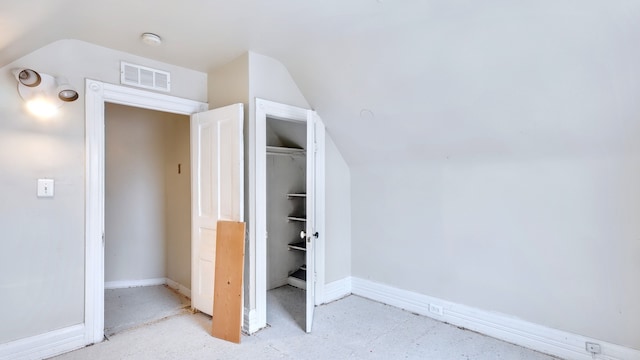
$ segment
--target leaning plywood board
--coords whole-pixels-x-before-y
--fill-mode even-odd
[[[245,228],[244,222],[218,221],[217,225],[214,294],[214,303],[212,323],[212,336],[240,344],[242,316],[242,291],[244,260]]]

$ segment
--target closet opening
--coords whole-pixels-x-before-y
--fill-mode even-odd
[[[305,330],[306,292],[307,285],[306,248],[307,243],[305,233],[306,229],[307,173],[307,123],[303,122],[266,117],[266,191],[267,251],[267,322],[273,326],[295,326]]]
[[[190,125],[189,116],[157,111],[110,103],[105,103],[105,153],[104,284],[104,333],[107,337],[124,330],[180,313],[190,307],[191,269],[191,187],[190,154]]]

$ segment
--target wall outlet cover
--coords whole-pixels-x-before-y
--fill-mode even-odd
[[[442,306],[437,305],[433,304],[429,304],[429,312],[437,315],[442,316],[444,315],[443,308]]]
[[[38,179],[37,184],[37,196],[40,197],[53,197],[54,195],[54,180],[52,179]]]

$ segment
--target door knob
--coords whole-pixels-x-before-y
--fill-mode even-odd
[[[303,229],[300,233],[300,237],[301,239],[305,239],[306,237],[306,233]],[[319,233],[317,232],[315,232],[312,236],[316,238],[320,237],[319,236]]]

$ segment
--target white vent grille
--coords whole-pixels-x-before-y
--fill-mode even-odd
[[[121,62],[121,84],[124,84],[149,89],[157,90],[166,92],[170,91],[170,73],[168,72],[129,63]]]

